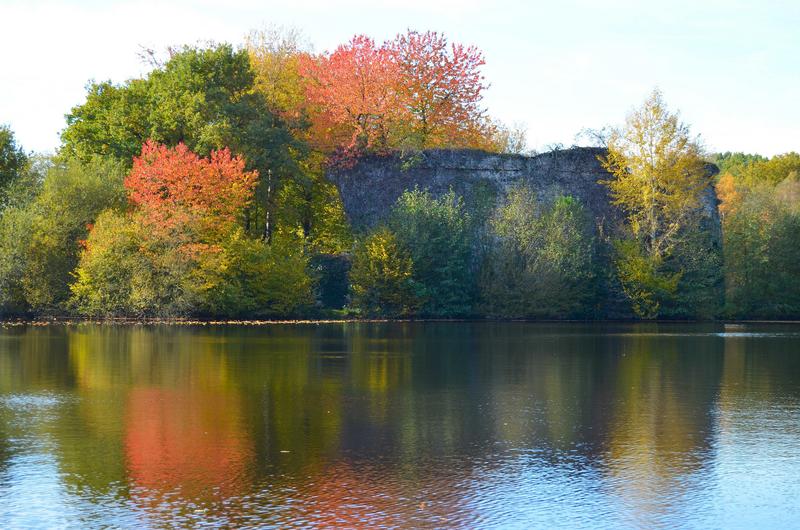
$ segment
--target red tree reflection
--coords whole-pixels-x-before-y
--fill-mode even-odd
[[[138,387],[130,392],[127,409],[125,445],[129,478],[133,490],[144,488],[143,494],[154,501],[166,494],[175,494],[201,502],[215,500],[245,492],[245,476],[253,456],[253,451],[242,427],[239,396],[234,393],[215,390],[184,390]]]

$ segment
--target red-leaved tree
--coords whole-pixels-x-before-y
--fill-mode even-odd
[[[245,161],[238,156],[234,157],[227,148],[212,152],[209,158],[201,158],[182,143],[172,148],[149,141],[143,145],[141,155],[134,158],[132,170],[124,181],[131,200],[147,227],[157,235],[180,237],[179,234],[192,231],[194,241],[212,240],[235,222],[252,199],[258,176],[256,171],[245,172]]]
[[[338,151],[348,161],[364,152],[388,149],[452,147],[485,147],[489,145],[489,123],[480,104],[485,86],[480,69],[484,62],[483,55],[477,48],[448,43],[445,36],[435,32],[422,33],[410,31],[379,47],[371,39],[361,34],[329,54],[301,57],[299,69],[306,88],[306,98],[311,107],[311,137],[318,147],[330,153]]]
[[[346,44],[339,46],[332,54],[313,57],[301,57],[300,72],[306,79],[306,96],[312,107],[312,135],[323,149],[330,150],[341,148],[352,150],[381,149],[387,147],[394,113],[398,111],[395,94],[398,81],[398,71],[391,55],[385,47],[376,47],[373,40],[359,34]]]
[[[483,54],[475,47],[455,43],[449,44],[445,36],[436,32],[424,32],[409,31],[399,35],[386,46],[399,70],[399,82],[396,88],[399,101],[403,108],[404,139],[413,146],[421,148],[444,147],[477,147],[484,139],[486,120],[480,103],[486,86],[480,69],[484,64]]]

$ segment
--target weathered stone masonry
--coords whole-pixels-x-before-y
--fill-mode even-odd
[[[546,201],[558,195],[570,195],[580,200],[594,216],[599,226],[612,230],[620,222],[622,213],[610,203],[607,188],[598,181],[609,178],[598,158],[606,153],[602,148],[570,148],[532,156],[494,154],[475,150],[433,150],[423,152],[412,161],[404,160],[398,155],[366,157],[351,169],[331,171],[328,177],[338,186],[345,211],[354,229],[358,232],[368,229],[384,219],[399,196],[405,191],[417,187],[428,190],[437,197],[445,194],[451,188],[469,204],[476,194],[489,192],[499,199],[514,183],[525,182],[534,190],[539,198]],[[710,185],[703,199],[704,226],[719,239],[720,225],[716,197]],[[717,168],[710,166],[709,171],[714,174]]]

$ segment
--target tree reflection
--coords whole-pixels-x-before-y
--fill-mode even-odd
[[[800,403],[798,337],[740,337],[723,327],[650,324],[565,325],[509,323],[365,323],[348,325],[244,327],[94,326],[17,328],[0,336],[0,462],[0,471],[27,449],[13,440],[46,440],[61,469],[57,479],[85,501],[111,509],[149,514],[157,525],[176,523],[175,516],[215,517],[220,524],[277,524],[286,516],[320,527],[393,525],[444,526],[455,520],[468,527],[503,512],[492,500],[512,477],[566,496],[591,490],[624,514],[623,523],[639,525],[666,524],[698,497],[696,484],[710,481],[720,445],[745,412]],[[41,396],[55,396],[47,414],[23,414],[10,396]],[[525,505],[526,488],[509,490]]]

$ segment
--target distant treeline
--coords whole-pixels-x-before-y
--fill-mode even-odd
[[[520,184],[498,203],[475,208],[453,193],[437,198],[423,189],[410,189],[400,197],[384,223],[368,233],[351,232],[335,186],[324,177],[331,164],[344,172],[366,154],[401,152],[412,161],[416,152],[433,148],[470,148],[496,152],[526,152],[524,134],[489,118],[481,103],[486,84],[481,72],[483,54],[475,48],[451,43],[441,34],[410,31],[380,45],[361,35],[329,53],[312,53],[294,31],[268,30],[251,33],[242,48],[224,45],[188,46],[149,56],[153,69],[145,78],[90,84],[85,101],[68,112],[59,152],[49,157],[25,153],[7,127],[0,128],[0,315],[283,317],[300,315],[327,316],[553,318],[800,318],[800,155],[792,153],[771,158],[733,153],[708,156],[655,92],[627,117],[624,125],[602,136],[610,195],[624,222],[609,233],[599,229],[580,201],[567,195],[544,201]],[[719,195],[722,235],[701,215],[703,195],[713,186]],[[720,168],[719,176],[709,173],[709,160]]]

